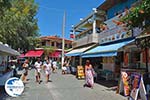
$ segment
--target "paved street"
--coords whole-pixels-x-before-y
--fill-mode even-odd
[[[42,78],[43,80],[41,84],[36,83],[34,77],[34,70],[31,70],[28,77],[29,79],[28,83],[26,83],[25,88],[25,90],[23,94],[19,97],[15,98],[9,97],[9,96],[5,94],[6,95],[0,95],[1,100],[126,100],[126,98],[121,96],[121,95],[115,93],[115,91],[110,90],[110,89],[100,85],[101,84],[95,84],[94,89],[86,88],[83,87],[84,81],[85,80],[78,80],[72,75],[61,75],[60,72],[56,73],[57,74],[52,74],[51,79],[53,81],[46,84],[44,79],[44,75],[43,73]]]

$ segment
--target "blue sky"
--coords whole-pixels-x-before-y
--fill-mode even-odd
[[[41,36],[44,36],[57,35],[61,37],[62,31],[62,23],[63,19],[64,11],[66,11],[66,21],[65,34],[65,38],[68,38],[69,40],[70,29],[71,31],[71,25],[74,25],[78,23],[80,18],[84,18],[89,15],[92,11],[92,8],[95,8],[99,6],[105,0],[35,0],[39,5],[39,9],[36,17],[38,18],[38,23]]]

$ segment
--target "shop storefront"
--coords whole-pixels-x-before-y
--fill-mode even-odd
[[[123,65],[124,59],[124,49],[123,49],[126,45],[130,45],[130,44],[134,43],[134,38],[128,38],[130,39],[119,40],[114,42],[101,45],[98,46],[84,53],[83,52],[82,58],[86,59],[91,58],[100,58],[102,59],[98,62],[100,62],[102,66],[102,71],[104,71],[109,73],[114,77],[110,77],[114,79],[114,80],[118,80],[120,75],[120,70]]]
[[[72,66],[77,67],[78,65],[82,65],[82,59],[81,55],[88,50],[94,47],[96,45],[94,44],[95,45],[90,45],[82,47],[76,48],[65,54],[65,56],[72,57]]]
[[[5,83],[7,79],[8,79],[14,75],[14,71],[12,67],[9,63],[9,60],[10,56],[19,56],[20,54],[16,51],[12,49],[6,45],[0,44],[0,86],[4,86]]]
[[[150,81],[150,76],[149,78],[150,72],[149,66],[150,62],[150,51],[149,47],[150,35],[141,35],[137,37],[136,36],[134,44],[126,45],[124,48],[124,56],[123,65],[121,69],[121,77],[120,81],[119,92],[124,92],[124,95],[127,96],[134,98],[135,100],[140,97],[143,100],[149,100],[150,88],[149,89]]]

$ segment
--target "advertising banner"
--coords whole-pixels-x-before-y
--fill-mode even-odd
[[[147,96],[145,95],[147,94],[146,91],[145,87],[142,76],[141,78],[140,86],[139,91],[140,89],[140,96],[142,100],[148,100]]]
[[[127,72],[123,71],[125,72],[122,71],[121,73],[122,77],[122,79],[124,87],[123,86],[124,90],[124,94],[125,96],[129,96],[130,94],[129,80],[129,76]]]
[[[132,73],[131,76],[131,89],[130,98],[133,98],[130,100],[137,100],[137,98],[139,90],[141,79],[141,75],[140,74]]]
[[[80,80],[80,78],[84,78],[85,77],[84,73],[84,69],[83,66],[77,66],[77,76]]]
[[[121,87],[121,89],[119,89],[124,91],[119,91],[121,92],[119,93],[124,92],[124,95],[129,97],[129,100],[138,100],[138,98],[141,98],[141,100],[148,100],[147,96],[145,95],[147,94],[145,88],[142,75],[140,73],[131,71],[129,70],[122,70],[121,73],[121,78],[122,78],[120,83],[123,83],[120,85],[124,85],[119,87]]]

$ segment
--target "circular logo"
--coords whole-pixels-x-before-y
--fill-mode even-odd
[[[9,95],[13,97],[17,97],[21,95],[24,90],[24,85],[22,81],[18,78],[17,77],[13,77],[13,78],[8,79],[5,84],[5,90],[7,93]]]

